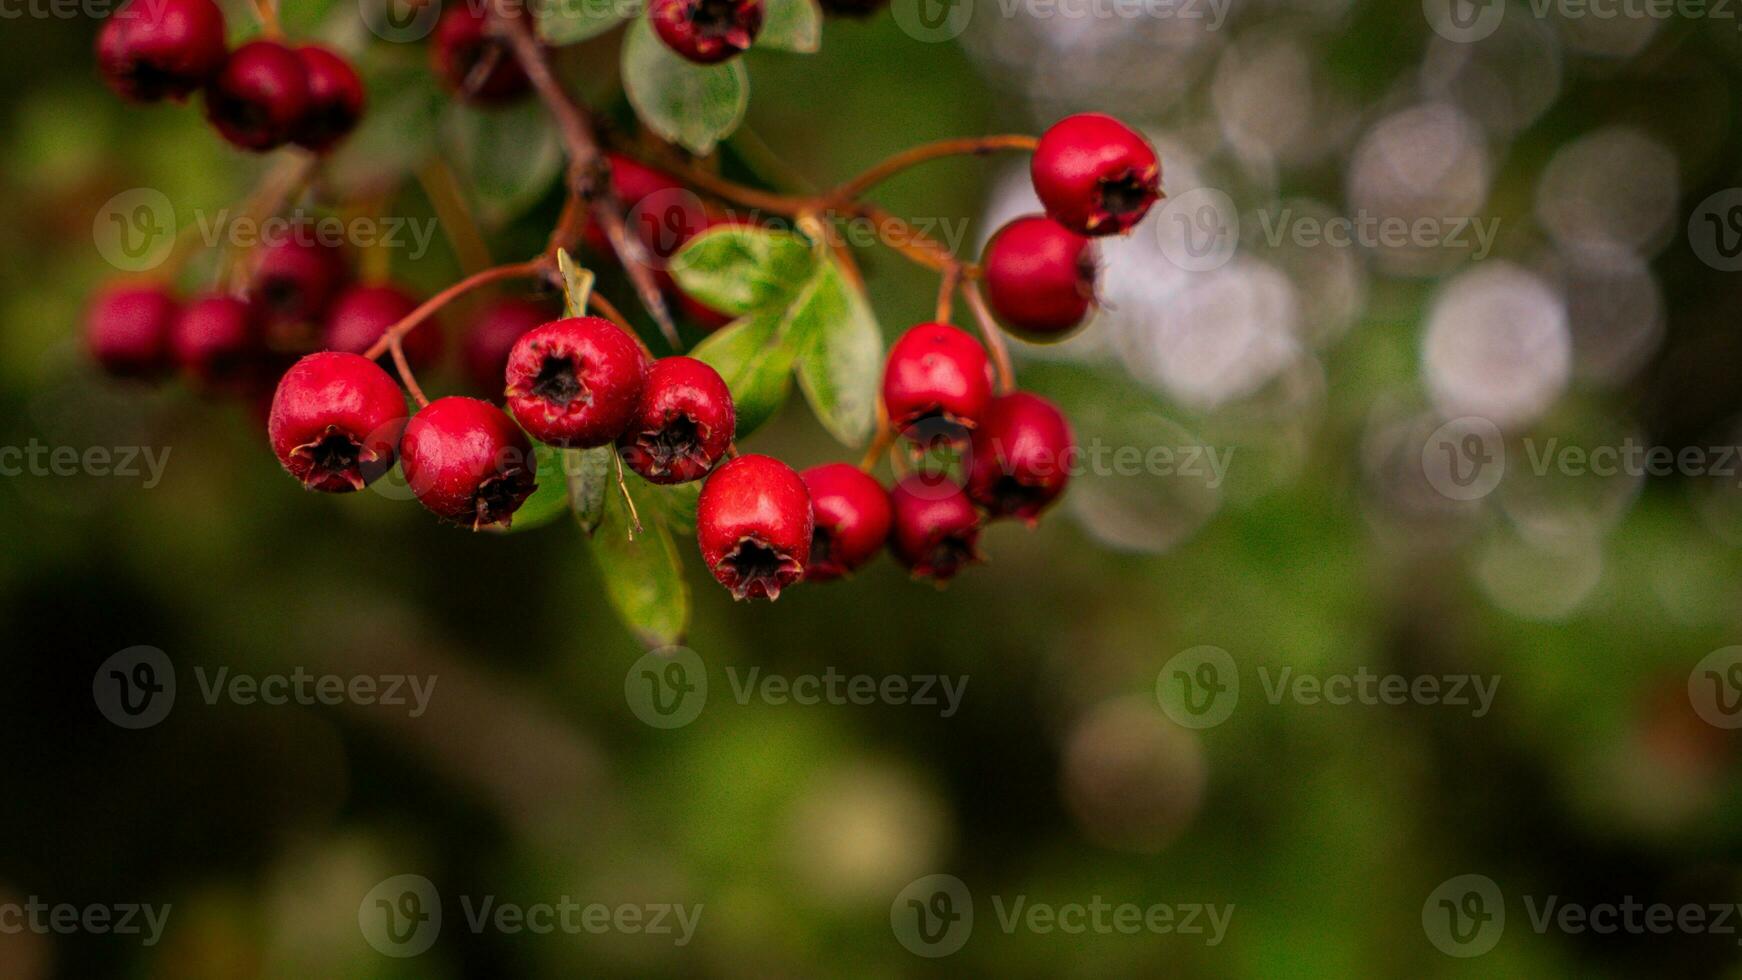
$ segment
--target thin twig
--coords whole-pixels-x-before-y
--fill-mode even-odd
[[[389,327],[363,355],[374,359],[386,352],[404,336],[456,298],[474,289],[492,282],[513,278],[539,277],[545,270],[544,259],[539,259],[494,267],[468,277],[448,287],[429,299],[401,320]]]
[[[420,407],[426,407],[429,403],[417,382],[404,353],[400,337],[396,336],[389,341],[389,350],[397,371],[402,382]]]
[[[621,456],[614,452],[612,456],[615,466],[616,483],[625,503],[630,521],[629,532],[629,537],[631,541],[644,530],[639,519],[637,508],[627,487],[623,471]]]
[[[953,296],[959,284],[961,269],[959,265],[952,265],[943,269],[937,301],[934,320],[940,323],[949,323],[953,310]]]
[[[1038,144],[1037,137],[1021,134],[1008,134],[945,140],[920,145],[893,155],[839,185],[824,197],[831,202],[845,202],[855,200],[872,187],[891,176],[918,164],[949,156],[960,155],[982,155],[1001,150],[1016,150],[1033,151]]]
[[[1010,394],[1015,388],[1014,373],[1009,353],[1001,332],[975,282],[963,282],[961,290],[972,312],[985,344],[991,354],[997,375],[1000,394]]]

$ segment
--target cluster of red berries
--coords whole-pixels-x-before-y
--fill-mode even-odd
[[[325,152],[350,133],[363,115],[365,96],[361,78],[346,59],[319,45],[290,47],[270,39],[254,40],[228,51],[223,13],[212,0],[130,0],[102,25],[96,44],[99,69],[111,89],[132,102],[182,101],[197,90],[204,93],[207,118],[226,141],[244,150],[263,152],[292,143],[314,152]]]

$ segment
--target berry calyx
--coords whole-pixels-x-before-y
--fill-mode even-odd
[[[531,89],[530,81],[506,42],[491,35],[488,29],[487,5],[463,3],[447,5],[438,21],[431,39],[430,56],[433,71],[448,90],[466,101],[482,105],[495,105],[510,102],[525,96]]]
[[[917,578],[931,578],[941,585],[949,580],[965,565],[983,561],[977,544],[980,527],[980,518],[968,496],[955,484],[938,478],[912,475],[900,481],[891,491],[892,529],[889,541],[893,554]]]
[[[249,379],[250,373],[259,365],[263,351],[256,313],[246,301],[230,295],[213,294],[189,302],[176,320],[171,333],[171,346],[176,362],[196,383],[211,389],[233,387]]]
[[[249,282],[249,296],[271,316],[292,321],[309,321],[321,318],[348,276],[342,250],[321,243],[310,225],[299,225],[263,243],[254,253],[255,266]]]
[[[267,428],[273,449],[282,466],[311,490],[339,492],[358,491],[391,468],[405,417],[405,400],[397,383],[375,362],[351,353],[323,352],[302,357],[281,378],[272,399]]]
[[[156,285],[123,283],[106,287],[92,301],[86,313],[84,337],[91,356],[106,372],[116,377],[148,379],[162,376],[170,368],[169,337],[179,309],[176,300],[165,288]]]
[[[297,145],[318,153],[327,151],[348,136],[362,118],[365,102],[364,86],[353,66],[344,58],[322,46],[308,45],[296,49],[294,53],[301,62],[306,74],[309,96],[308,105],[295,127],[292,139]]]
[[[328,349],[360,354],[366,352],[390,326],[403,319],[418,307],[419,301],[398,287],[384,284],[354,286],[342,292],[329,308],[322,336],[322,346]],[[402,347],[412,367],[428,366],[438,361],[442,347],[442,336],[439,323],[432,320],[420,324],[402,337]]]
[[[427,404],[408,421],[400,444],[401,466],[409,486],[422,504],[439,518],[477,530],[489,526],[508,526],[514,513],[535,489],[536,464],[531,443],[517,425],[501,410],[483,400],[449,395]]]
[[[507,403],[515,418],[540,442],[570,448],[586,448],[610,444],[628,427],[635,414],[647,371],[646,359],[633,337],[606,320],[594,316],[557,320],[527,332],[512,347],[505,372]]]
[[[308,77],[302,59],[283,45],[266,39],[247,43],[233,51],[206,89],[206,115],[222,137],[233,145],[247,151],[262,152],[282,146],[293,138],[311,103]]]
[[[847,463],[833,463],[807,469],[801,475],[811,497],[814,525],[811,548],[805,578],[810,581],[828,581],[845,577],[871,560],[885,544],[892,522],[892,510],[888,494],[874,477]]]
[[[777,599],[783,589],[802,579],[808,561],[813,529],[811,502],[804,482],[788,465],[765,455],[748,454],[732,460],[715,470],[704,485],[697,506],[697,534],[700,551],[711,574],[738,599]]]
[[[1001,321],[1016,332],[1034,341],[1054,341],[1064,338],[1084,321],[1095,301],[1096,253],[1094,242],[1039,214],[1017,218],[999,230],[988,244],[983,258],[988,302]]]
[[[960,443],[976,423],[992,396],[991,369],[986,351],[972,336],[944,323],[923,323],[907,330],[890,349],[882,384],[882,397],[891,424],[910,439],[925,446],[935,442]]]
[[[504,376],[510,352],[515,342],[527,332],[554,319],[548,305],[524,299],[505,299],[494,302],[481,311],[465,335],[462,345],[462,358],[468,377],[479,392],[498,402],[503,398]]]
[[[1139,134],[1111,116],[1087,112],[1062,119],[1043,134],[1031,160],[1031,180],[1048,216],[1071,230],[1087,235],[1106,235],[1123,233],[1140,221],[1160,195],[1160,163],[1153,147]]]
[[[1075,451],[1074,439],[1064,416],[1050,400],[1024,391],[993,399],[979,428],[973,434],[966,489],[971,499],[985,509],[990,517],[1017,517],[1032,526],[1042,512],[1066,490]]]
[[[169,98],[180,101],[206,84],[218,71],[226,59],[225,22],[220,8],[210,0],[130,0],[105,22],[96,39],[96,52],[99,70],[107,85],[124,99],[135,102],[151,102]]]
[[[761,0],[653,0],[648,13],[657,36],[672,50],[689,61],[704,64],[712,64],[728,60],[749,48],[762,27],[764,12]]]
[[[617,440],[617,447],[624,464],[652,483],[669,485],[690,482],[707,474],[729,449],[735,433],[735,412],[729,388],[715,369],[701,361],[690,357],[676,356],[657,360],[647,374],[633,421]]]

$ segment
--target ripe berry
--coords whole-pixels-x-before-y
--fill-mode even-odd
[[[487,8],[479,3],[448,4],[443,11],[432,36],[430,54],[433,71],[448,90],[468,101],[483,105],[501,104],[518,99],[530,91],[530,82],[510,48],[504,41],[489,34]]]
[[[512,347],[505,373],[507,404],[517,420],[540,442],[572,448],[585,448],[610,444],[628,427],[635,414],[647,371],[646,358],[633,338],[608,321],[594,316],[553,321],[526,333]]]
[[[657,34],[666,45],[682,57],[696,63],[711,64],[724,61],[748,49],[761,29],[764,15],[762,0],[652,0],[648,15]]]
[[[99,69],[106,83],[121,97],[139,103],[169,98],[180,100],[206,84],[222,66],[226,58],[225,23],[221,9],[211,0],[130,0],[105,22],[97,35],[96,50]]]
[[[249,294],[270,316],[293,321],[313,320],[321,318],[348,275],[342,251],[319,242],[311,227],[300,224],[285,234],[266,241],[254,254],[255,267],[249,284]]]
[[[636,234],[650,253],[659,253],[658,242],[673,238],[673,228],[685,241],[693,232],[686,227],[692,222],[699,223],[702,216],[689,214],[685,205],[698,201],[675,177],[620,154],[608,153],[611,192],[623,206],[628,230]],[[583,230],[584,241],[600,257],[615,260],[617,256],[599,222],[589,220]],[[660,194],[658,208],[641,210],[642,203]],[[676,248],[667,247],[664,251],[668,257]]]
[[[304,356],[282,376],[273,397],[268,422],[269,439],[282,466],[310,489],[331,492],[358,491],[391,468],[405,417],[405,400],[396,382],[378,364],[355,354],[324,352]]]
[[[804,481],[786,464],[767,456],[753,454],[737,457],[717,469],[704,484],[697,505],[698,544],[709,571],[740,600],[752,598],[777,599],[782,589],[802,579],[809,556],[813,529],[811,505]]]
[[[493,303],[481,312],[465,336],[462,349],[463,361],[469,378],[480,393],[498,401],[503,398],[504,376],[510,352],[515,342],[528,331],[552,320],[553,315],[547,304],[521,299],[505,299]]]
[[[890,493],[892,516],[891,551],[917,577],[929,577],[941,584],[952,578],[963,565],[983,560],[977,547],[980,524],[979,517],[967,495],[958,486],[932,478],[909,476],[900,481]]]
[[[214,294],[194,300],[185,307],[171,329],[171,345],[176,361],[184,371],[200,385],[210,388],[234,387],[242,384],[261,363],[262,339],[255,312],[246,301],[230,295]]]
[[[1064,492],[1076,447],[1065,417],[1051,401],[1031,393],[1019,392],[994,399],[973,436],[966,491],[992,517],[1014,516],[1033,526],[1040,513]]]
[[[945,323],[923,323],[908,330],[891,346],[882,383],[882,398],[892,426],[923,445],[935,441],[960,442],[977,421],[992,396],[991,372],[986,352],[973,337]]]
[[[169,336],[178,311],[176,300],[165,288],[156,285],[120,283],[107,287],[94,298],[87,312],[85,324],[85,340],[91,355],[104,370],[117,377],[153,378],[162,376],[169,369]]]
[[[1049,217],[1075,232],[1090,235],[1122,234],[1138,222],[1160,195],[1160,165],[1154,149],[1143,137],[1111,116],[1088,113],[1065,117],[1043,134],[1031,162],[1031,179]]]
[[[885,544],[892,521],[892,511],[887,492],[875,478],[849,463],[832,463],[811,468],[801,474],[811,497],[814,525],[810,555],[805,577],[808,581],[827,581],[844,577],[870,561]]]
[[[390,326],[405,318],[419,306],[418,300],[397,287],[390,285],[357,285],[346,290],[331,304],[323,331],[322,344],[325,348],[359,354],[366,352]],[[422,323],[403,337],[402,346],[409,362],[415,367],[427,366],[438,361],[442,347],[442,335],[439,323],[432,319]]]
[[[234,50],[206,89],[206,115],[226,141],[241,149],[258,152],[274,149],[292,140],[311,103],[308,74],[300,57],[281,44],[268,40],[256,40]]]
[[[352,65],[344,58],[322,47],[310,45],[301,47],[294,52],[303,64],[308,81],[309,105],[295,127],[293,139],[296,144],[317,153],[326,151],[350,134],[362,117],[365,103],[363,83]]]
[[[1003,227],[988,244],[983,260],[989,303],[1004,324],[1033,340],[1058,340],[1079,326],[1095,301],[1096,251],[1093,240],[1077,234],[1042,215],[1033,215],[1018,218]]]
[[[735,412],[728,386],[714,368],[691,357],[675,356],[657,360],[647,374],[634,418],[617,440],[618,451],[624,463],[647,480],[657,484],[675,484],[693,481],[707,474],[731,446],[735,430]]]
[[[400,446],[402,471],[420,502],[438,517],[476,529],[494,525],[508,526],[514,513],[535,488],[536,463],[530,441],[514,422],[497,407],[479,399],[451,396],[438,399],[419,410],[407,424]]]

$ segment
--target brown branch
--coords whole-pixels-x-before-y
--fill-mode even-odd
[[[1007,134],[946,140],[920,145],[894,155],[839,185],[824,197],[831,202],[846,202],[854,200],[885,179],[913,166],[936,159],[957,155],[984,155],[1000,150],[1014,150],[1033,151],[1039,143],[1037,137],[1021,134]]]
[[[481,286],[503,279],[537,277],[544,275],[546,268],[545,260],[541,258],[524,262],[494,267],[468,277],[444,289],[386,330],[363,355],[373,359],[386,352],[404,336],[459,296]]]
[[[420,408],[427,407],[429,401],[416,380],[408,361],[404,353],[400,337],[396,336],[389,341],[389,349],[399,377]]]
[[[1015,388],[1014,373],[1009,353],[1001,332],[976,283],[964,281],[961,290],[972,312],[985,344],[991,354],[997,374],[999,394],[1010,394]]]

